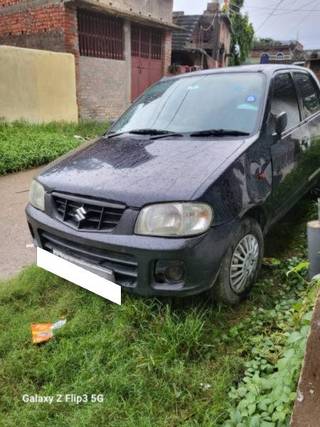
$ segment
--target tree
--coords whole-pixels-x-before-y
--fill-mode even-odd
[[[254,30],[253,26],[250,22],[247,14],[242,14],[241,10],[244,4],[244,0],[230,0],[229,13],[230,18],[233,32],[231,42],[231,54],[230,65],[240,65],[244,63],[248,57],[250,53],[253,44],[254,34]]]

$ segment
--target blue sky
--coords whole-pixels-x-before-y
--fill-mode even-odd
[[[268,15],[272,14],[272,9],[278,4],[280,0],[245,0],[245,9],[248,13],[259,37],[270,37],[281,40],[295,39],[298,38],[304,45],[306,49],[316,48],[320,48],[320,0],[282,0],[279,10],[274,13],[262,27],[262,25]],[[206,8],[207,0],[174,0],[174,10],[183,10],[187,13],[192,14],[200,14]]]

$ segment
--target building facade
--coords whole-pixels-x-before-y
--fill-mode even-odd
[[[313,49],[315,50],[306,50],[305,53],[306,66],[312,70],[315,73],[319,80],[320,80],[320,50],[318,49],[319,50]]]
[[[249,63],[255,64],[260,63],[270,63],[291,64],[295,62],[299,62],[304,61],[304,48],[302,44],[298,41],[294,40],[284,41],[278,41],[270,39],[262,39],[255,41],[249,59]]]
[[[227,66],[230,53],[231,35],[231,23],[229,17],[220,11],[220,5],[218,1],[213,1],[208,3],[207,8],[202,15],[185,15],[184,12],[173,12],[173,22],[178,26],[184,29],[184,31],[174,31],[173,35],[172,54],[172,67],[183,71],[187,68],[192,69],[203,69],[223,67]]]
[[[103,120],[117,118],[138,95],[154,82],[166,74],[171,61],[171,50],[172,32],[175,27],[172,22],[172,14],[173,0],[61,0],[0,0],[0,44],[70,53],[74,54],[76,63],[77,99],[80,118]]]

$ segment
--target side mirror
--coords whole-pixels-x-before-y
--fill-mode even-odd
[[[277,135],[280,136],[287,127],[288,123],[288,116],[286,112],[283,112],[278,115],[277,116],[275,122],[275,130]]]

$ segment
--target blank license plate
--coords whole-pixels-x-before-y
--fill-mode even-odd
[[[52,253],[37,247],[37,265],[42,268],[66,280],[84,288],[96,294],[117,304],[121,305],[121,287],[114,282],[114,276],[113,272],[91,264],[59,251]]]
[[[53,254],[66,260],[81,267],[109,280],[115,283],[115,279],[113,271],[108,269],[103,268],[80,259],[72,256],[61,251],[54,249],[53,250]]]

